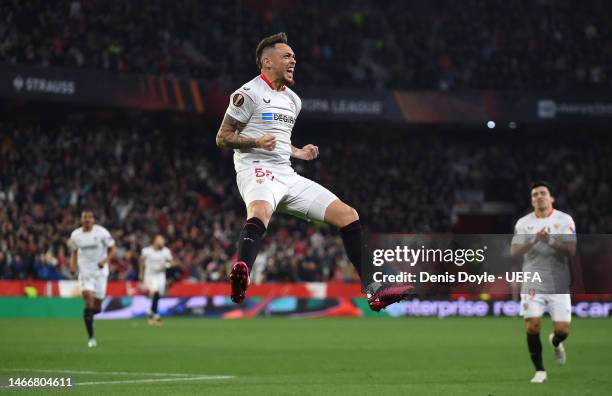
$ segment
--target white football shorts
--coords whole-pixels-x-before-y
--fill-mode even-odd
[[[165,272],[161,272],[154,274],[145,274],[144,281],[145,285],[147,289],[151,294],[156,292],[161,294],[165,294],[166,282],[166,277]]]
[[[570,294],[521,294],[521,302],[520,313],[525,319],[535,317],[542,317],[544,312],[548,311],[553,321],[558,322],[571,322],[572,312],[571,299]]]
[[[263,200],[269,202],[273,209],[299,217],[317,221],[324,221],[325,211],[332,202],[338,199],[337,196],[319,184],[298,174],[291,168],[286,169],[263,166],[242,170],[237,175],[237,185],[246,206],[256,200]]]
[[[90,291],[94,292],[95,298],[100,299],[104,299],[106,292],[108,276],[105,274],[97,274],[79,273],[78,280],[81,291]]]

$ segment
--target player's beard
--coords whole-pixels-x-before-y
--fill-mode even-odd
[[[283,83],[285,86],[292,87],[294,84],[295,86],[295,77],[292,78],[291,81],[288,80],[283,77]]]

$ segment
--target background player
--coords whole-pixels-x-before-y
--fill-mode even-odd
[[[531,185],[531,201],[534,211],[518,220],[515,227],[515,235],[512,241],[511,252],[512,256],[524,256],[523,271],[539,272],[542,283],[528,282],[522,284],[521,293],[521,313],[525,318],[528,347],[536,372],[531,382],[542,383],[548,378],[542,362],[542,347],[540,338],[541,318],[547,307],[553,322],[554,332],[548,336],[558,364],[564,364],[566,360],[565,348],[562,343],[568,336],[571,317],[571,301],[569,293],[570,275],[568,257],[573,256],[576,248],[575,225],[571,216],[553,208],[554,199],[549,185],[543,181]]]
[[[165,245],[165,240],[163,236],[157,235],[154,239],[152,245],[142,248],[139,265],[139,280],[144,282],[152,301],[151,307],[148,313],[148,321],[150,325],[161,325],[161,321],[158,312],[158,303],[161,295],[165,294],[166,282],[166,269],[174,265],[171,251]]]
[[[237,303],[244,300],[249,281],[249,274],[261,245],[261,241],[273,213],[278,209],[297,216],[317,221],[323,221],[340,229],[346,253],[360,276],[364,246],[361,226],[357,211],[343,202],[327,189],[315,182],[298,175],[291,166],[290,158],[309,160],[317,158],[319,151],[317,146],[309,144],[300,149],[291,144],[291,132],[301,108],[301,100],[289,87],[294,85],[296,58],[285,33],[279,33],[263,39],[256,48],[256,61],[261,73],[232,94],[229,106],[216,138],[218,147],[235,149],[234,159],[238,188],[247,208],[247,219],[238,240],[238,260],[231,270],[232,300]],[[409,286],[383,287],[371,285],[369,306],[377,311],[405,297]]]
[[[89,339],[88,346],[94,348],[97,344],[94,334],[93,324],[94,314],[101,312],[101,303],[105,296],[109,271],[108,264],[115,254],[115,243],[109,231],[103,227],[96,224],[93,212],[89,210],[84,210],[81,215],[81,222],[82,226],[71,233],[69,244],[72,249],[70,263],[71,271],[76,272],[78,267],[78,280],[85,303],[83,315],[85,324]]]

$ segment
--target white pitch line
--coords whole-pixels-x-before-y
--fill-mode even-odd
[[[92,375],[103,374],[110,375],[126,375],[149,376],[162,376],[166,377],[170,376],[181,377],[188,377],[199,376],[199,374],[175,373],[163,373],[141,372],[128,372],[106,371],[96,371],[74,370],[66,370],[44,369],[33,369],[29,368],[13,369],[6,369],[0,368],[0,371],[19,371],[30,372],[53,373],[76,374],[87,374]]]
[[[195,377],[168,378],[151,379],[131,380],[106,381],[84,382],[75,382],[75,385],[91,385],[114,384],[122,384],[145,383],[163,382],[186,381],[218,380],[230,379],[235,378],[232,376],[199,376]]]

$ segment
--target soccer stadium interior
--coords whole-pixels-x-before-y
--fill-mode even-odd
[[[252,270],[246,301],[232,304],[228,278],[238,255],[237,242],[246,218],[245,204],[237,187],[232,150],[220,150],[214,141],[233,92],[258,75],[254,51],[260,39],[284,30],[297,59],[294,90],[303,105],[292,132],[292,145],[317,144],[320,156],[312,161],[291,160],[296,173],[323,185],[356,210],[366,235],[513,235],[516,220],[533,211],[529,185],[542,180],[550,184],[555,208],[573,217],[583,269],[594,262],[594,272],[584,272],[581,289],[572,289],[572,335],[567,339],[568,364],[556,368],[547,339],[551,324],[546,315],[542,322],[542,341],[548,381],[536,394],[609,394],[611,388],[612,242],[612,63],[612,3],[605,1],[538,0],[386,1],[128,0],[5,0],[0,2],[0,357],[0,394],[18,378],[69,378],[78,394],[430,394],[434,395],[535,394],[517,287],[482,289],[477,294],[451,288],[411,296],[378,313],[370,311],[358,274],[346,255],[340,231],[328,225],[275,212]],[[116,254],[109,263],[108,287],[95,323],[98,348],[86,349],[81,288],[71,267],[70,233],[80,226],[81,211],[90,209],[115,240]],[[139,279],[139,257],[156,235],[163,235],[177,265],[167,271],[168,284],[159,306],[163,327],[146,326],[150,297]],[[53,389],[42,385],[30,390],[44,395]]]

